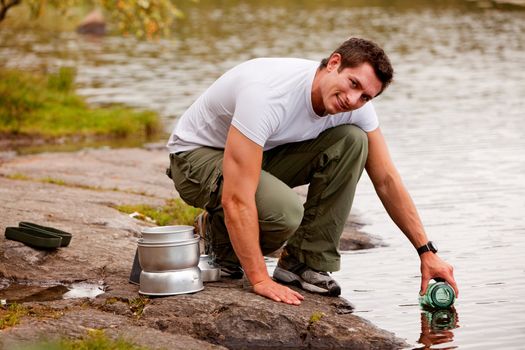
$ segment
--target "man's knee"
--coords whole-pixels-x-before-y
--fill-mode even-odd
[[[287,201],[283,201],[275,204],[278,204],[274,210],[279,211],[283,214],[278,217],[276,217],[274,223],[278,227],[280,227],[280,231],[284,233],[287,238],[293,234],[301,224],[304,212],[303,206],[300,202],[296,196]]]
[[[276,197],[274,201],[268,203],[270,207],[264,208],[259,208],[259,222],[261,227],[261,231],[266,232],[282,232],[285,236],[289,236],[295,232],[300,225],[303,217],[303,206],[296,194],[295,193],[282,196]]]
[[[355,149],[360,150],[366,154],[368,153],[368,138],[366,132],[354,125],[345,124],[347,125],[342,125],[329,130],[333,131],[333,134],[330,136],[343,141],[346,149],[351,148]]]
[[[284,244],[296,231],[302,222],[303,216],[303,207],[296,195],[295,200],[276,201],[271,211],[266,213],[265,217],[259,217],[260,235],[260,242],[262,251],[265,255],[273,252],[281,248]]]
[[[280,233],[289,236],[298,228],[302,220],[303,214],[303,205],[297,194],[289,187],[281,181],[267,172],[262,171],[256,195],[256,204],[258,209],[259,221],[262,232],[267,232]]]

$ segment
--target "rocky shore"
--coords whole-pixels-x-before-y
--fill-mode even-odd
[[[401,348],[407,345],[392,334],[351,313],[352,305],[342,298],[331,298],[305,293],[305,301],[299,307],[279,304],[255,295],[243,280],[224,280],[206,284],[203,292],[162,298],[139,298],[138,287],[127,282],[136,246],[136,239],[142,227],[150,224],[135,219],[114,209],[115,205],[135,204],[163,205],[166,199],[177,197],[175,189],[164,173],[168,161],[164,150],[158,147],[129,149],[90,149],[69,153],[45,153],[21,156],[3,152],[0,158],[0,299],[22,302],[33,312],[21,318],[20,324],[0,330],[0,347],[7,349],[44,338],[78,337],[93,329],[102,329],[109,337],[122,337],[134,343],[154,349],[268,349],[272,348],[359,349],[384,349]],[[17,226],[19,221],[29,221],[69,231],[74,235],[70,246],[52,251],[37,250],[4,238],[3,232],[7,226]],[[80,283],[97,286],[105,292],[95,297],[71,298],[54,297],[51,291]],[[367,248],[381,243],[376,239],[358,232],[350,223],[342,243],[341,249]],[[301,188],[297,191],[303,195],[307,189]]]

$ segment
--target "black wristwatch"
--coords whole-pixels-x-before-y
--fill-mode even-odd
[[[426,244],[418,248],[417,249],[418,254],[421,255],[426,252],[430,251],[434,253],[437,253],[438,250],[436,245],[431,241],[428,241]]]

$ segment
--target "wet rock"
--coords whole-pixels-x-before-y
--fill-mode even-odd
[[[81,22],[78,26],[76,30],[79,34],[87,34],[92,35],[101,36],[106,34],[106,24],[103,16],[100,10],[96,9],[89,13]]]
[[[0,336],[0,347],[11,348],[15,344],[33,341],[43,335],[75,337],[84,336],[89,328],[103,329],[112,337],[123,336],[140,344],[154,348],[186,349],[190,348],[217,349],[319,348],[386,349],[403,347],[404,343],[391,334],[352,314],[352,305],[341,298],[331,298],[305,293],[306,300],[298,307],[276,303],[256,295],[240,281],[228,280],[206,284],[204,291],[193,294],[159,298],[140,298],[137,286],[127,282],[137,245],[136,233],[149,224],[139,221],[117,211],[112,206],[124,204],[162,205],[166,199],[177,196],[172,183],[163,173],[168,159],[163,150],[128,149],[112,150],[85,150],[73,153],[53,153],[15,157],[0,164],[0,231],[9,226],[17,226],[19,221],[28,221],[65,230],[74,234],[70,245],[50,252],[36,250],[0,236],[0,278],[31,281],[44,284],[48,281],[64,285],[72,282],[103,283],[107,291],[94,299],[72,299],[56,301],[42,301],[37,304],[52,308],[60,308],[60,316],[51,318],[24,317],[22,323]],[[45,182],[45,177],[64,181]]]
[[[343,251],[365,249],[369,249],[385,245],[381,238],[375,235],[361,231],[360,228],[353,226],[347,225],[344,229],[342,236],[341,236],[339,249]]]

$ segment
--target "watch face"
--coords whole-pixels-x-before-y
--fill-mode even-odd
[[[429,241],[428,244],[427,244],[430,250],[435,253],[438,251],[437,246],[431,241]]]

